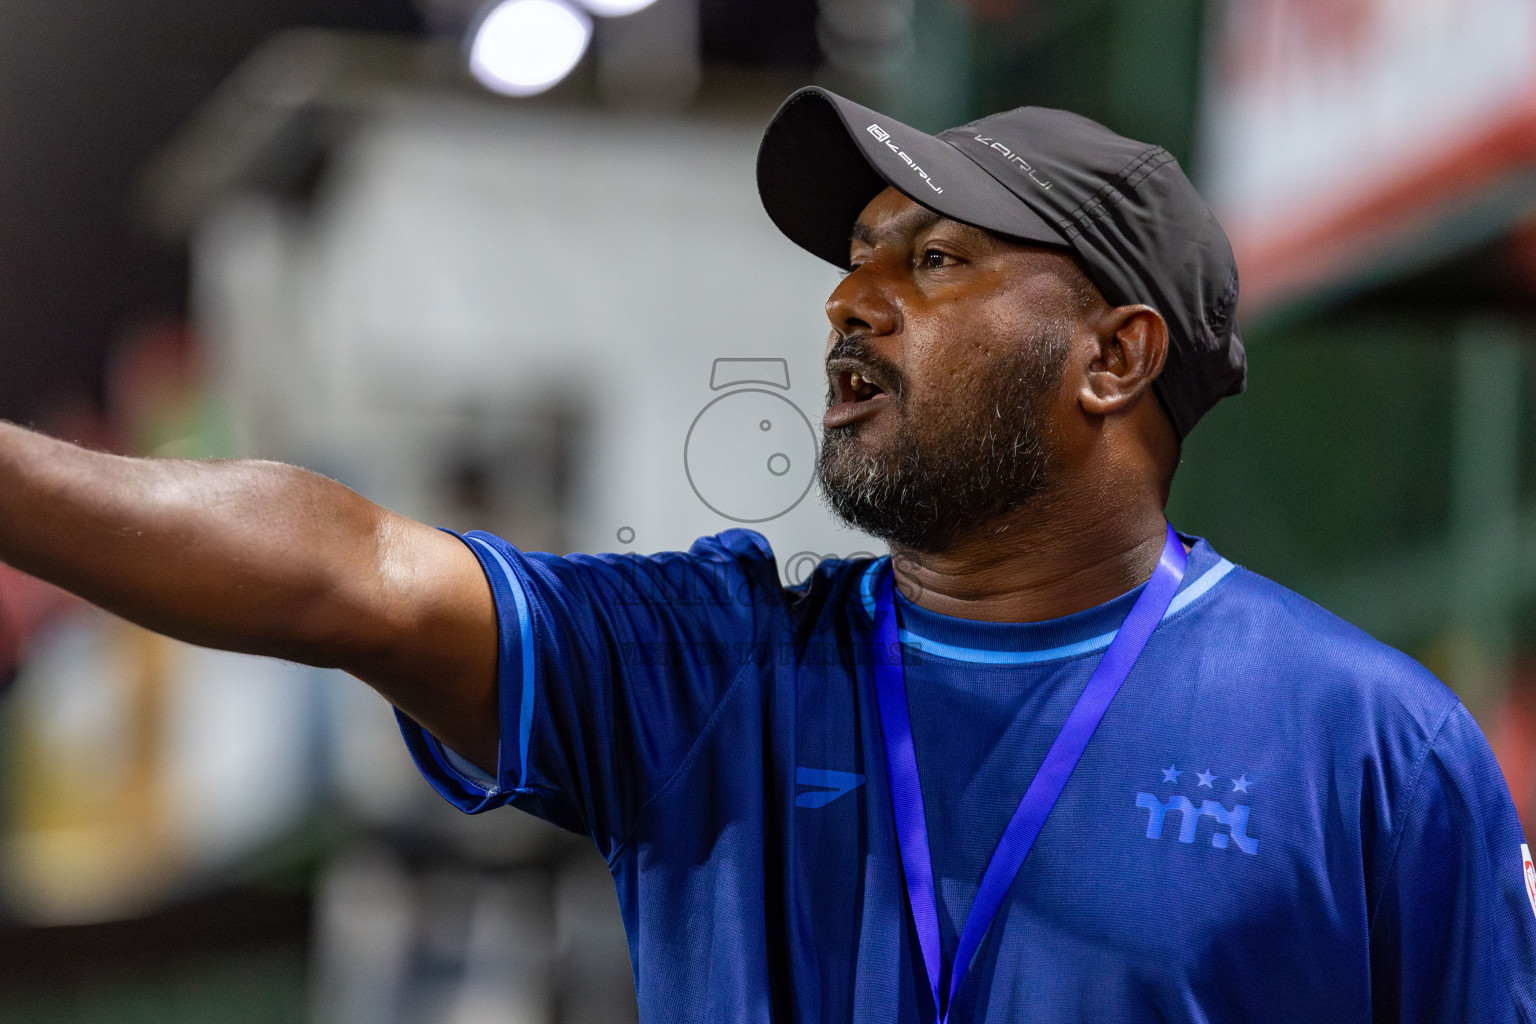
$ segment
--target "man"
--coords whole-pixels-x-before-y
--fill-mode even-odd
[[[397,705],[408,746],[434,787],[467,812],[509,803],[594,838],[613,870],[628,931],[642,1016],[647,1021],[1508,1021],[1536,1019],[1536,902],[1527,899],[1523,838],[1499,770],[1467,710],[1423,669],[1298,597],[1168,530],[1163,511],[1182,439],[1215,401],[1242,388],[1246,363],[1233,323],[1237,277],[1223,233],[1170,156],[1067,113],[1024,107],[930,137],[820,89],[791,96],[765,135],[758,180],[768,212],[793,240],[850,271],[827,302],[829,403],[820,472],[828,503],[850,523],[889,540],[893,558],[823,564],[804,587],[784,590],[764,539],[736,530],[657,557],[526,554],[487,534],[457,538],[400,518],[321,478],[280,464],[137,461],[90,453],[10,427],[0,433],[0,555],[128,617],[197,643],[344,667]]]

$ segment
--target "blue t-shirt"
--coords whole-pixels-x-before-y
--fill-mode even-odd
[[[1278,585],[1233,565],[1197,541],[1178,595],[1112,704],[1022,868],[965,979],[952,1022],[1429,1022],[1536,1021],[1536,896],[1527,896],[1520,826],[1499,768],[1468,711],[1422,667]],[[409,748],[434,788],[472,813],[508,803],[592,837],[610,864],[627,930],[642,1020],[654,1022],[928,1022],[933,1016],[902,880],[871,675],[873,588],[888,559],[824,562],[804,587],[784,589],[764,538],[736,529],[698,542],[688,553],[559,557],[524,553],[485,533],[466,537],[489,577],[500,621],[500,755],[495,780],[462,770],[431,736],[402,718]],[[1004,826],[1139,589],[1098,607],[1046,623],[998,624],[943,617],[899,599],[914,740],[928,819],[946,960],[952,956],[984,868]]]

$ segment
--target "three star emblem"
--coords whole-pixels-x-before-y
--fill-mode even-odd
[[[1198,786],[1215,789],[1215,782],[1219,777],[1207,769],[1195,772],[1198,781]],[[1162,781],[1167,782],[1177,783],[1178,779],[1187,769],[1178,769],[1175,764],[1171,764],[1166,768],[1160,770],[1163,777]],[[1245,774],[1231,778],[1233,792],[1248,793],[1249,787],[1252,783]]]

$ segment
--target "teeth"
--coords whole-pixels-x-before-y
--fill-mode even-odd
[[[856,393],[863,385],[864,381],[859,373],[853,372],[850,376],[850,386]]]

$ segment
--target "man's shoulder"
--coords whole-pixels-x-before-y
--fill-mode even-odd
[[[653,556],[658,558],[677,557],[695,561],[738,564],[746,571],[760,573],[771,570],[772,578],[783,582],[783,587],[792,599],[831,586],[857,585],[878,557],[870,552],[857,552],[846,555],[824,554],[809,550],[799,550],[787,555],[776,551],[766,537],[754,530],[735,528],[716,534],[699,537],[687,551]]]
[[[541,556],[566,585],[592,586],[594,580],[616,582],[630,602],[668,607],[675,613],[708,610],[723,604],[753,614],[764,625],[786,611],[797,610],[796,620],[803,619],[808,611],[824,609],[830,597],[845,598],[853,592],[873,556],[842,558],[802,550],[785,558],[776,553],[766,536],[749,529],[735,528],[697,538],[687,549],[644,553],[575,554],[562,557]]]
[[[716,534],[699,537],[690,547],[687,553],[688,557],[716,560],[759,562],[773,562],[776,556],[768,539],[758,532],[749,529],[733,528]]]
[[[1207,604],[1203,625],[1227,660],[1248,666],[1272,697],[1294,701],[1319,713],[1350,712],[1411,719],[1418,728],[1432,732],[1460,702],[1454,693],[1414,658],[1374,637],[1302,595],[1247,568],[1234,567],[1215,599]]]

